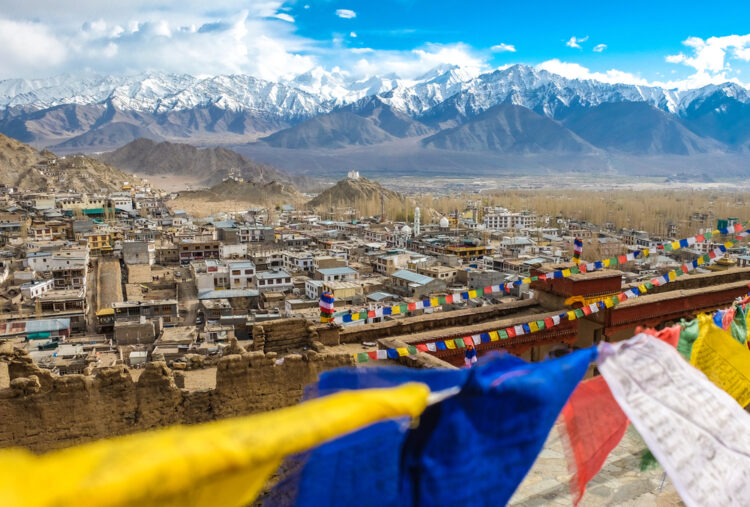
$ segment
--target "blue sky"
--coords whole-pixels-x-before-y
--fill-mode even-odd
[[[0,0],[0,45],[5,51],[0,77],[38,77],[67,72],[91,71],[110,73],[157,71],[199,74],[246,73],[269,79],[282,79],[317,67],[339,70],[354,77],[392,73],[410,79],[438,64],[454,64],[486,70],[513,63],[525,63],[573,77],[687,88],[728,80],[750,84],[750,3],[736,2],[714,9],[705,8],[705,2],[581,2],[429,1],[413,0],[341,1],[215,0],[209,3],[203,1],[131,0],[113,4],[96,0],[37,0],[30,2]]]

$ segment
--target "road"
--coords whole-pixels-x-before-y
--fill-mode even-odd
[[[121,271],[119,259],[108,257],[91,258],[90,268],[87,277],[87,292],[86,296],[87,304],[86,320],[87,328],[90,332],[95,332],[96,328],[96,312],[103,308],[110,308],[112,303],[122,301]]]

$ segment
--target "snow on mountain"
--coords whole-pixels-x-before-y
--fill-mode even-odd
[[[175,74],[147,73],[129,76],[68,75],[36,80],[9,79],[0,82],[0,110],[9,108],[44,109],[65,104],[91,105],[111,102],[118,110],[156,113],[187,110],[208,105],[230,111],[245,111],[291,120],[313,117],[370,96],[379,96],[383,102],[414,117],[425,115],[438,106],[443,109],[450,108],[463,118],[476,115],[498,104],[507,103],[523,106],[554,119],[574,107],[593,107],[606,102],[645,102],[666,112],[682,114],[694,101],[719,94],[743,103],[750,103],[750,96],[745,88],[729,83],[680,92],[653,87],[603,83],[591,80],[568,79],[530,66],[514,65],[483,74],[476,70],[450,66],[440,66],[416,79],[408,80],[392,76],[376,76],[365,79],[355,79],[343,72],[317,68],[282,82],[271,82],[244,75],[223,75],[206,78]]]

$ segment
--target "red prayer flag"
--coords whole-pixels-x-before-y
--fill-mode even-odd
[[[546,278],[546,274],[543,274],[538,276],[538,279],[542,281],[546,281],[547,277]]]
[[[369,311],[368,312],[368,318],[374,318],[375,316],[375,311],[371,311],[373,310]]]
[[[705,241],[705,238],[703,234],[701,234],[695,237],[696,241],[697,242],[701,242]]]
[[[716,257],[716,252],[713,250],[711,250],[708,254],[711,259],[712,259]]]
[[[677,324],[677,325],[657,331],[651,328],[641,329],[636,327],[636,334],[642,332],[653,336],[663,341],[676,348],[679,340],[682,329],[681,325]]]
[[[453,302],[453,294],[446,296],[446,304],[454,303]]]
[[[377,351],[371,351],[367,352],[367,354],[372,360],[377,360]]]
[[[627,257],[626,255],[620,255],[622,256],[618,256],[618,263],[620,264],[624,264],[628,262]]]
[[[588,306],[583,306],[581,309],[586,316],[590,315],[592,312],[591,313],[591,308]]]
[[[626,301],[627,297],[624,293],[621,293],[617,295],[617,296],[620,302]]]
[[[484,294],[491,294],[492,292],[492,287],[490,286],[488,286],[484,288]]]
[[[546,328],[550,328],[554,326],[554,322],[552,318],[548,318],[544,319],[545,326]]]
[[[413,311],[416,310],[416,303],[408,303],[407,307],[409,311]]]
[[[514,328],[512,327],[510,327],[505,330],[508,335],[509,338],[512,338],[516,336],[516,333]]]
[[[427,352],[428,350],[428,348],[426,344],[417,344],[416,346],[417,350],[423,352]]]
[[[565,431],[561,433],[568,460],[569,469],[573,474],[570,481],[571,492],[575,506],[581,500],[587,484],[600,470],[609,454],[620,442],[627,428],[629,421],[614,398],[603,376],[599,376],[580,383],[577,387],[564,407],[561,413]]]

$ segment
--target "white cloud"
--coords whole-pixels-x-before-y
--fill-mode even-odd
[[[603,73],[599,72],[593,72],[579,64],[560,61],[559,59],[551,59],[540,64],[536,67],[552,73],[557,74],[569,79],[594,80],[609,83],[618,83],[649,86],[651,84],[646,80],[632,74],[615,69],[611,69]]]
[[[574,36],[573,36],[567,41],[565,42],[566,46],[573,48],[581,49],[580,43],[586,42],[588,38],[590,37],[586,36],[582,38],[578,38]]]
[[[500,43],[502,44],[495,45],[490,48],[492,52],[516,52],[516,49],[514,45],[504,43]]]
[[[349,34],[351,38],[355,38],[357,37],[357,33],[352,31],[353,32],[349,32],[351,33]]]
[[[337,9],[336,11],[336,15],[341,18],[347,19],[351,19],[356,17],[356,12],[352,10],[348,9]]]
[[[68,56],[64,43],[47,27],[38,23],[22,22],[0,19],[0,46],[3,52],[2,63],[0,69],[1,77],[14,77],[36,75],[43,72],[48,74],[50,69],[60,66],[67,60]]]
[[[285,13],[276,13],[273,17],[290,23],[294,23],[295,22],[294,18],[290,15]]]
[[[437,44],[428,44],[423,47],[409,51],[374,50],[368,49],[366,58],[361,55],[366,51],[358,50],[350,50],[353,54],[357,54],[361,58],[348,65],[353,75],[361,77],[392,74],[407,79],[415,78],[440,65],[453,65],[462,67],[474,72],[488,69],[485,60],[479,55],[475,54],[471,48],[464,44],[441,45]]]
[[[593,49],[594,52],[602,52],[607,49],[608,46],[605,44],[597,44]]]
[[[731,66],[731,60],[735,59],[745,62],[750,61],[750,35],[734,35],[715,37],[704,39],[697,37],[689,37],[682,43],[690,49],[689,54],[681,53],[665,56],[665,62],[684,65],[694,69],[694,73],[682,81],[676,82],[676,86],[680,88],[697,87],[730,81],[739,83],[738,79],[730,74],[739,74],[739,71],[734,71]]]

